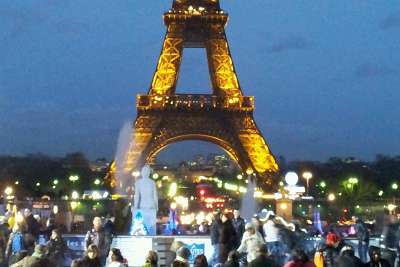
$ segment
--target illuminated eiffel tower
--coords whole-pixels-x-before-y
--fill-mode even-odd
[[[157,154],[168,145],[182,140],[201,140],[211,142],[221,147],[237,162],[244,172],[249,174],[254,173],[259,177],[266,178],[270,177],[278,171],[278,166],[253,118],[254,102],[254,97],[243,95],[233,64],[224,28],[228,20],[228,16],[220,7],[219,0],[174,0],[172,8],[164,14],[164,20],[167,30],[158,63],[148,94],[137,96],[137,117],[135,121],[131,144],[123,166],[124,170],[130,173],[140,168],[143,164],[153,162]],[[176,94],[175,91],[184,48],[206,48],[208,64],[212,85],[212,92],[208,94]],[[267,184],[271,184],[271,179],[261,179]]]

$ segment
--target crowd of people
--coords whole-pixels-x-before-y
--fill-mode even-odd
[[[254,217],[251,222],[246,223],[240,216],[239,211],[235,210],[231,219],[229,214],[216,214],[211,227],[211,241],[215,252],[210,259],[210,266],[220,265],[225,266],[239,266],[314,267],[359,267],[363,266],[380,267],[400,267],[399,256],[399,239],[395,237],[397,244],[390,250],[385,250],[386,257],[382,256],[381,247],[369,245],[369,231],[362,219],[353,216],[357,245],[348,244],[333,227],[329,228],[318,243],[311,247],[306,244],[306,232],[295,224],[288,224],[281,218],[275,216],[273,212],[267,214],[265,221],[261,221],[258,217]],[[392,240],[395,233],[388,233]],[[399,227],[396,232],[400,231]]]
[[[166,266],[181,267],[193,266],[198,267],[218,266],[223,267],[362,267],[400,267],[399,256],[399,240],[392,236],[397,232],[391,232],[385,233],[394,240],[393,257],[383,256],[381,248],[369,244],[369,231],[361,218],[353,218],[358,244],[354,247],[348,243],[332,228],[327,230],[320,243],[310,247],[305,242],[306,233],[296,224],[289,223],[269,212],[263,220],[254,216],[250,222],[245,222],[237,209],[232,213],[216,213],[210,227],[210,237],[213,248],[213,253],[208,259],[204,254],[191,256],[191,251],[181,242],[174,242],[168,254]],[[41,224],[28,208],[17,213],[12,221],[0,223],[0,267],[63,267],[65,263],[65,255],[68,249],[60,231],[50,217],[45,225]],[[112,221],[96,217],[93,220],[93,228],[86,233],[84,244],[85,253],[79,258],[73,260],[70,266],[79,267],[127,267],[128,263],[119,249],[111,247],[114,233]],[[160,266],[158,251],[149,251],[142,267],[153,267]]]

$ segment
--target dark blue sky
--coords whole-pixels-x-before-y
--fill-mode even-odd
[[[331,156],[354,156],[364,159],[372,159],[376,153],[399,154],[400,148],[400,86],[400,8],[397,0],[372,0],[304,1],[282,0],[227,0],[220,3],[230,15],[227,33],[239,79],[245,94],[256,96],[255,118],[273,152],[291,159],[307,159],[324,160]],[[112,157],[115,151],[118,133],[124,122],[135,119],[135,94],[147,92],[157,61],[165,31],[161,15],[172,3],[168,0],[88,0],[82,1],[62,0],[1,0],[0,5],[0,154],[24,154],[30,152],[41,152],[59,156],[72,151],[83,151],[91,157]],[[190,50],[185,52],[178,92],[208,92],[209,84],[203,51]],[[187,152],[205,152],[210,146],[201,145],[198,150],[191,148]]]

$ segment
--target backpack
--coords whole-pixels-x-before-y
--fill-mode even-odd
[[[13,233],[12,245],[11,250],[13,254],[22,251],[20,250],[24,250],[24,241],[23,234],[19,232],[14,232],[16,233]]]

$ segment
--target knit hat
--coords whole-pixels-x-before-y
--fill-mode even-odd
[[[191,254],[190,250],[187,247],[183,246],[179,248],[176,253],[176,259],[180,261],[186,262],[188,261]]]
[[[245,230],[251,229],[255,229],[254,225],[251,223],[246,223],[245,228]]]
[[[326,238],[326,244],[328,245],[332,245],[336,243],[340,240],[339,236],[335,235],[337,234],[332,233],[328,233],[327,237]]]
[[[32,256],[40,258],[44,256],[45,256],[47,248],[45,245],[41,245],[40,244],[36,245],[34,249],[34,254],[33,252]]]

